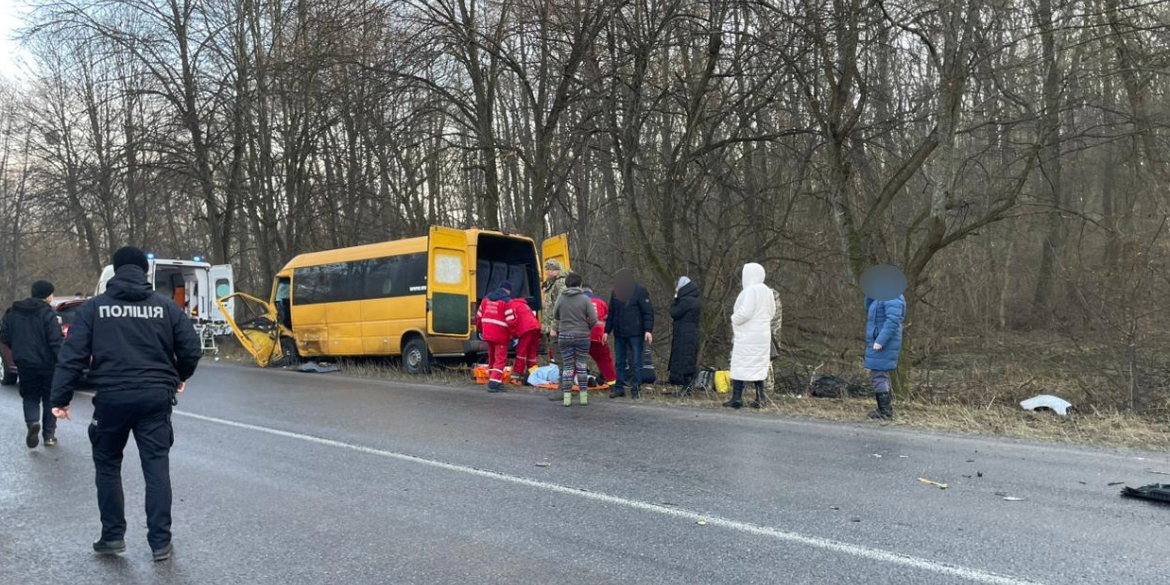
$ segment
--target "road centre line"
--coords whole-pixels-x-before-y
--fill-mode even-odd
[[[429,459],[423,457],[365,446],[257,425],[175,410],[174,415],[216,424],[353,451],[524,486],[536,489],[575,496],[581,498],[694,522],[702,521],[706,524],[786,542],[866,559],[964,579],[972,582],[993,585],[1041,585],[1040,582],[992,573],[985,571],[844,542],[802,534],[662,505],[635,500],[528,478]]]

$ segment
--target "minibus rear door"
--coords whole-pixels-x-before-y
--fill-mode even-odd
[[[429,237],[427,293],[427,324],[428,334],[469,339],[471,331],[471,308],[473,288],[469,265],[470,255],[465,231],[442,227],[431,227]]]
[[[542,244],[542,265],[550,260],[555,260],[559,261],[566,272],[571,270],[571,265],[569,255],[569,242],[567,234],[561,234],[545,240]]]

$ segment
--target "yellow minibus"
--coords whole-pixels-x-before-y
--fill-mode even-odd
[[[222,306],[237,298],[236,311],[229,322],[233,331],[260,366],[284,362],[284,358],[364,356],[402,356],[405,370],[413,374],[427,371],[434,357],[471,357],[487,350],[474,328],[474,314],[479,301],[506,279],[513,284],[515,297],[526,299],[536,312],[542,309],[543,262],[555,258],[569,269],[568,239],[565,234],[543,241],[539,254],[533,238],[487,230],[432,227],[427,236],[303,254],[293,258],[276,274],[268,302],[240,293],[219,299]]]

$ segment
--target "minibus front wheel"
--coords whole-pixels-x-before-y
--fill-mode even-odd
[[[407,343],[404,348],[402,356],[403,365],[407,373],[414,375],[428,373],[430,370],[430,359],[429,350],[425,341],[420,337],[413,337]]]

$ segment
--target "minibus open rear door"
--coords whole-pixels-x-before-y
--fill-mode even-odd
[[[571,270],[571,265],[569,255],[569,242],[567,234],[561,234],[545,240],[542,244],[542,275],[543,273],[543,264],[551,260],[555,260],[559,261],[566,272]]]
[[[465,231],[442,227],[432,227],[429,234],[428,253],[427,308],[427,331],[432,335],[469,339],[471,331],[471,306],[474,299],[473,284],[470,274],[470,254]]]
[[[260,367],[267,367],[271,364],[278,363],[284,357],[280,345],[281,329],[278,323],[275,309],[268,303],[258,298],[242,293],[234,293],[216,300],[218,306],[229,326],[246,351],[250,353]]]

